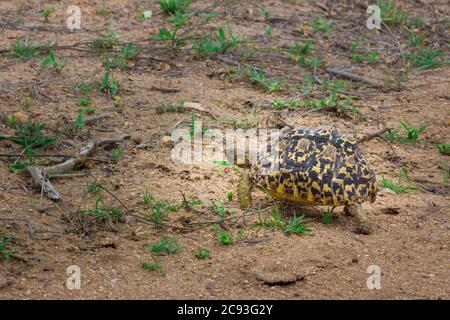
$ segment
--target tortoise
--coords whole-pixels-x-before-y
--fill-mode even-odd
[[[252,205],[251,191],[254,186],[264,191],[276,199],[304,204],[331,206],[344,206],[344,212],[356,218],[358,225],[356,232],[368,235],[372,230],[371,225],[363,211],[361,203],[365,201],[375,202],[378,189],[375,174],[356,142],[341,134],[335,129],[329,126],[322,126],[315,128],[300,127],[295,129],[287,128],[282,130],[266,145],[257,153],[256,160],[250,167],[245,168],[239,183],[237,192],[241,208],[247,208]]]

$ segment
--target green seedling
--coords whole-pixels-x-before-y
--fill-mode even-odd
[[[196,253],[195,256],[196,258],[201,259],[209,259],[210,257],[210,251],[206,249],[202,248],[199,248]]]
[[[233,237],[231,233],[227,231],[223,230],[220,230],[219,233],[218,241],[223,245],[230,245],[233,241]]]
[[[55,137],[45,135],[41,132],[44,130],[44,125],[36,122],[29,121],[24,124],[19,124],[16,129],[14,136],[7,136],[0,133],[0,140],[8,140],[18,145],[22,146],[24,152],[28,157],[31,162],[35,156],[39,155],[39,151],[43,150],[51,146],[55,142]]]
[[[173,15],[177,13],[177,12],[181,13],[185,13],[189,11],[189,7],[192,1],[190,0],[160,0],[159,4],[164,13],[168,15]]]
[[[185,108],[185,104],[184,101],[179,101],[181,102],[175,103],[162,104],[158,106],[157,106],[155,110],[157,114],[169,113],[174,112],[180,113],[184,112]]]
[[[112,224],[118,222],[119,219],[123,217],[123,212],[119,208],[113,207],[108,206],[101,195],[98,195],[94,209],[82,210],[79,211],[80,214],[93,215],[96,217],[97,221],[105,223],[108,227],[112,227]]]
[[[442,143],[438,143],[436,146],[439,152],[440,153],[444,155],[450,155],[450,144]]]
[[[89,43],[89,46],[93,48],[101,51],[105,51],[110,50],[117,46],[118,45],[120,41],[116,31],[113,28],[109,27],[106,33],[100,35]]]
[[[406,168],[402,167],[401,169],[400,167],[400,177],[397,182],[394,182],[387,179],[382,174],[381,185],[383,188],[387,188],[392,190],[396,193],[399,194],[405,192],[409,190],[415,190],[419,189],[419,187],[414,185],[404,185],[404,183],[409,181],[408,172]]]
[[[5,122],[8,127],[14,127],[17,121],[17,119],[15,115],[13,114],[10,115],[12,116],[8,116],[7,114],[4,114],[3,118]]]
[[[13,253],[12,250],[7,250],[7,246],[9,242],[8,241],[7,239],[3,239],[1,243],[0,244],[0,261],[3,260],[7,260],[11,257]]]
[[[111,157],[115,160],[117,160],[123,156],[123,150],[119,149],[115,150],[114,150],[111,155]]]
[[[147,191],[142,195],[145,207],[151,210],[149,214],[149,219],[159,226],[162,226],[170,211],[171,212],[177,212],[180,207],[178,204],[173,204],[168,202],[164,200],[157,200]]]
[[[310,227],[305,225],[303,216],[296,217],[298,216],[294,215],[288,222],[283,218],[280,213],[278,207],[271,208],[269,217],[262,218],[260,213],[258,213],[259,221],[258,225],[263,227],[269,229],[269,230],[278,229],[282,231],[287,234],[301,234],[311,232],[312,230]]]
[[[116,80],[112,72],[111,71],[107,71],[104,75],[102,81],[102,82],[99,87],[100,91],[101,91],[108,94],[109,96],[113,98],[119,91],[119,84]]]
[[[51,7],[47,7],[42,10],[42,15],[44,18],[44,22],[47,23],[49,22],[49,18],[51,14],[55,12],[55,8]]]
[[[329,212],[324,212],[321,217],[322,222],[325,224],[332,224],[333,222],[333,215],[332,213],[328,211]]]
[[[444,52],[440,51],[433,50],[429,50],[425,48],[419,47],[418,52],[414,53],[408,53],[404,56],[406,56],[407,60],[411,61],[414,65],[418,67],[419,70],[423,70],[431,68],[435,68],[442,65],[441,61],[434,59],[444,55]]]
[[[226,35],[224,29],[220,28],[217,33],[218,34],[212,35],[208,35],[200,38],[194,42],[194,50],[203,56],[208,56],[212,54],[216,54],[220,53],[222,54],[226,53],[229,49],[238,47],[238,41],[236,37],[231,33],[231,30],[228,30],[229,36]]]
[[[230,203],[233,199],[233,193],[234,192],[230,191],[228,192],[227,193],[227,198],[229,202],[230,200]]]
[[[159,273],[161,276],[165,276],[165,272],[161,265],[161,260],[155,257],[151,256],[149,257],[153,260],[150,262],[144,262],[141,264],[142,268],[150,271]]]
[[[407,122],[400,121],[400,125],[402,130],[403,130],[404,135],[402,136],[401,137],[400,132],[398,129],[392,130],[389,131],[385,136],[387,140],[394,142],[406,142],[419,143],[418,137],[426,130],[428,126],[426,125],[421,125],[420,127],[416,128]]]
[[[152,244],[144,244],[144,247],[151,250],[152,253],[157,254],[174,254],[178,253],[182,251],[182,246],[177,242],[176,238],[175,238],[168,236],[163,236],[159,242]]]
[[[377,4],[380,9],[381,13],[381,20],[389,24],[402,24],[408,21],[409,17],[407,13],[399,9],[397,5],[397,0],[393,0],[383,1],[378,0],[376,4]]]
[[[221,219],[224,219],[233,211],[225,206],[222,201],[214,201],[213,199],[211,209],[220,216]]]
[[[92,181],[88,183],[87,189],[89,193],[92,193],[97,194],[101,192],[102,190],[102,189],[101,185],[96,182],[98,181]]]

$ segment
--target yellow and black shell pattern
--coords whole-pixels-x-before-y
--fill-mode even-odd
[[[252,178],[256,186],[277,199],[316,205],[330,205],[334,206],[349,205],[366,201],[374,202],[378,188],[374,171],[370,167],[361,150],[355,142],[340,134],[329,125],[316,128],[300,128],[281,133],[258,154],[257,162],[252,168]]]

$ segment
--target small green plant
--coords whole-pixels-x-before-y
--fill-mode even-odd
[[[81,130],[84,128],[85,128],[85,116],[83,111],[80,111],[77,116],[75,120],[75,125],[76,129]]]
[[[153,260],[150,262],[144,262],[141,264],[142,268],[148,270],[148,271],[157,272],[162,276],[165,276],[165,272],[162,266],[161,265],[161,260],[153,256],[151,256],[149,257]]]
[[[47,23],[49,22],[49,18],[51,14],[55,12],[55,8],[51,7],[47,7],[42,10],[42,15],[44,18],[44,22]]]
[[[40,48],[40,46],[35,45],[30,42],[28,42],[28,39],[17,39],[15,43],[15,45],[11,50],[9,55],[12,57],[17,58],[23,60],[28,60],[32,58],[38,51]]]
[[[278,207],[271,208],[269,217],[262,218],[260,213],[258,213],[259,221],[258,225],[263,227],[269,229],[269,230],[278,229],[282,231],[287,234],[301,234],[311,232],[312,230],[311,228],[305,225],[303,216],[296,217],[298,216],[294,215],[288,222],[283,218],[280,213]]]
[[[405,121],[400,121],[400,126],[404,133],[404,136],[400,135],[400,130],[396,129],[394,130],[390,130],[385,136],[386,139],[392,142],[406,142],[419,143],[418,137],[426,130],[428,126],[426,125],[422,125],[417,128],[413,127],[412,125]]]
[[[303,45],[295,41],[293,46],[287,49],[287,53],[290,59],[296,63],[304,67],[312,67],[316,66],[317,67],[321,65],[321,62],[315,59],[308,58],[308,56],[313,49],[313,43],[311,40],[307,40]]]
[[[104,75],[101,83],[99,87],[100,91],[107,93],[112,99],[119,91],[119,84],[116,80],[112,72],[111,71],[107,71]]]
[[[45,68],[47,68],[52,67],[55,71],[60,72],[61,72],[67,63],[67,60],[61,61],[57,60],[55,54],[53,50],[50,50],[49,57],[43,60],[42,63]]]
[[[379,6],[381,13],[381,20],[387,23],[392,24],[402,24],[408,21],[409,17],[407,13],[399,9],[398,8],[397,4],[397,0],[392,0],[382,1],[378,0],[377,5]]]
[[[233,199],[233,193],[234,192],[231,191],[227,192],[227,197],[228,201],[232,201]]]
[[[195,257],[199,259],[208,259],[210,258],[210,254],[209,250],[202,248],[198,248],[197,253],[196,251]]]
[[[406,56],[407,60],[411,61],[414,65],[418,67],[419,70],[423,70],[431,68],[435,68],[442,65],[441,61],[434,59],[444,55],[444,52],[441,51],[431,50],[425,48],[419,47],[417,52],[413,53],[408,53],[404,56]]]
[[[220,28],[217,33],[218,34],[212,35],[208,35],[200,38],[194,42],[194,50],[203,56],[208,56],[212,54],[216,54],[219,53],[223,54],[227,52],[230,48],[234,48],[238,47],[238,41],[236,37],[230,32],[232,31],[228,29],[229,37],[225,34],[224,28]]]
[[[95,180],[88,183],[87,189],[89,193],[99,193],[103,190],[102,189],[101,185],[96,182]]]
[[[223,245],[230,245],[233,241],[233,237],[231,233],[225,230],[219,230],[219,234],[218,241]]]
[[[8,127],[14,127],[17,121],[16,116],[13,114],[10,115],[12,116],[8,116],[6,113],[5,115],[4,113],[3,118],[5,122]]]
[[[264,72],[253,69],[251,69],[250,71],[249,69],[250,75],[250,82],[257,85],[262,87],[270,92],[279,91],[284,90],[285,86],[282,82],[276,79],[271,79],[267,78]]]
[[[333,215],[330,211],[322,213],[321,219],[324,224],[332,224],[333,222]]]
[[[178,103],[174,103],[162,104],[158,106],[157,106],[155,110],[157,114],[169,113],[174,112],[180,113],[184,112],[185,108],[185,104],[184,101],[179,101]]]
[[[116,31],[113,28],[109,27],[106,33],[100,35],[89,43],[89,46],[93,48],[98,50],[105,51],[112,49],[119,44],[120,39],[119,38]]]
[[[9,243],[7,239],[3,239],[1,243],[0,241],[0,261],[3,260],[7,260],[11,257],[13,253],[12,250],[7,250],[7,247],[8,243]]]
[[[118,160],[121,156],[122,158],[123,152],[123,150],[119,149],[115,150],[114,150],[111,155],[111,156],[114,160]]]
[[[113,223],[117,223],[119,219],[123,217],[123,211],[118,208],[107,205],[105,201],[101,195],[98,195],[94,209],[82,210],[79,211],[80,214],[93,215],[96,217],[97,221],[101,222],[106,224],[108,228],[113,228]]]
[[[419,187],[414,185],[404,185],[404,183],[409,181],[408,172],[406,168],[402,167],[401,169],[400,167],[400,177],[397,182],[394,182],[387,179],[382,174],[381,185],[383,188],[387,188],[392,190],[396,193],[399,194],[405,192],[409,190],[415,190],[419,189]]]
[[[316,33],[320,31],[327,33],[334,27],[329,23],[324,21],[322,17],[320,16],[316,16],[316,18],[314,22],[310,24],[313,29],[313,32]]]
[[[98,15],[105,15],[109,14],[113,12],[113,10],[103,5],[102,7],[99,7],[95,9],[95,13]]]
[[[439,152],[440,153],[444,155],[450,155],[450,144],[446,143],[438,143],[436,146]]]
[[[261,7],[260,5],[260,10],[265,20],[267,20],[271,18],[272,16],[272,14],[266,6],[262,5]]]
[[[177,242],[176,238],[175,238],[168,236],[163,236],[159,242],[152,244],[146,244],[143,246],[149,249],[150,249],[152,253],[157,254],[175,254],[181,252],[182,248],[182,246]]]
[[[146,190],[142,196],[144,203],[144,205],[152,211],[149,214],[149,219],[157,225],[162,226],[170,211],[171,212],[175,212],[179,210],[180,206],[177,204],[170,203],[164,200],[155,200],[152,194],[147,191]]]
[[[216,213],[223,219],[227,217],[230,213],[232,210],[226,207],[222,201],[214,201],[213,199],[211,209]]]
[[[30,160],[31,161],[35,156],[39,155],[39,151],[47,148],[51,146],[55,141],[55,137],[45,135],[41,132],[44,130],[44,125],[40,123],[36,122],[29,121],[24,124],[19,124],[16,129],[14,136],[7,136],[0,133],[0,140],[8,140],[23,147],[24,151]]]
[[[191,3],[191,0],[160,0],[159,4],[164,13],[168,15],[173,15],[177,13],[177,12],[181,13],[185,13],[189,11],[189,7]]]

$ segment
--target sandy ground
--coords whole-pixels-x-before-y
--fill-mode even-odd
[[[7,238],[14,257],[0,261],[0,299],[392,299],[450,299],[450,207],[449,186],[443,181],[442,166],[450,166],[449,156],[440,154],[435,147],[438,142],[450,143],[449,65],[422,71],[413,66],[405,67],[399,49],[410,50],[401,26],[392,25],[378,33],[365,28],[366,1],[341,2],[322,8],[313,2],[263,1],[273,18],[264,19],[258,1],[194,2],[193,7],[207,12],[216,11],[220,16],[206,23],[196,20],[194,30],[210,31],[229,22],[234,33],[249,42],[228,54],[203,58],[191,52],[188,45],[177,52],[164,45],[149,39],[169,24],[156,1],[94,1],[73,2],[82,8],[82,30],[71,32],[65,28],[67,1],[47,1],[56,10],[44,24],[41,12],[44,6],[38,1],[20,1],[1,1],[0,44],[0,111],[4,114],[17,113],[45,124],[47,133],[57,136],[57,144],[47,153],[74,154],[90,139],[128,134],[132,137],[117,147],[100,147],[81,171],[86,175],[51,180],[63,199],[55,203],[43,196],[26,172],[11,172],[9,158],[0,157],[0,236]],[[237,170],[217,165],[184,165],[171,162],[172,143],[168,139],[173,128],[188,128],[192,112],[156,114],[158,104],[179,102],[196,103],[196,116],[208,128],[230,129],[223,119],[250,120],[250,126],[278,125],[275,115],[294,126],[334,125],[341,133],[360,137],[377,131],[385,125],[396,129],[402,119],[416,126],[427,124],[428,128],[419,138],[420,143],[394,143],[390,145],[377,138],[363,143],[366,156],[380,180],[382,176],[396,182],[400,167],[408,168],[411,183],[422,187],[399,194],[383,190],[374,204],[364,204],[364,210],[376,227],[373,234],[367,236],[354,233],[355,221],[336,208],[332,224],[322,222],[321,213],[328,208],[300,208],[279,204],[287,218],[295,211],[306,215],[307,223],[314,231],[301,235],[289,235],[255,226],[259,219],[255,215],[221,224],[233,235],[244,234],[228,247],[217,242],[217,228],[206,226],[187,232],[172,228],[161,229],[135,219],[119,224],[116,232],[95,228],[85,235],[75,218],[79,209],[89,209],[95,205],[96,196],[86,192],[87,183],[95,179],[122,201],[130,211],[145,211],[141,196],[147,189],[156,198],[182,204],[181,191],[206,203],[219,199],[239,214],[236,198],[227,201],[227,193],[235,190],[239,177]],[[243,65],[258,66],[286,83],[298,84],[311,69],[304,68],[268,49],[292,45],[294,41],[304,42],[307,37],[314,40],[314,56],[320,57],[330,66],[335,64],[384,83],[384,88],[371,88],[360,83],[349,83],[345,95],[357,95],[353,105],[360,113],[348,112],[344,115],[324,111],[304,113],[307,109],[294,110],[278,109],[271,103],[301,94],[297,88],[270,93],[243,80],[231,80],[229,76],[234,60]],[[142,53],[123,70],[113,69],[120,86],[118,106],[102,93],[93,91],[89,96],[96,115],[109,116],[76,132],[68,130],[82,108],[78,103],[80,93],[72,89],[83,79],[100,81],[105,71],[100,54],[78,43],[93,39],[111,25],[123,41],[134,41]],[[401,8],[431,21],[420,29],[428,34],[426,45],[444,52],[448,62],[448,8],[443,1],[410,2]],[[7,51],[19,38],[26,38],[36,44],[45,44],[53,39],[61,49],[55,49],[57,57],[69,61],[61,73],[43,68],[41,61],[45,55],[26,60],[8,57]],[[164,235],[176,237],[183,248],[180,253],[159,257],[166,276],[143,269],[141,263],[150,260],[149,251],[142,245],[157,242]],[[351,42],[359,38],[365,47],[378,48],[379,61],[375,65],[357,64],[347,58]],[[182,227],[185,221],[195,222],[219,218],[205,210],[200,214],[182,208],[170,214],[167,223]],[[330,33],[298,32],[304,23],[313,21],[315,12],[334,25]],[[67,289],[67,267],[77,265],[81,272],[81,289]],[[366,285],[371,265],[379,266],[381,273],[381,289],[369,290]],[[319,100],[330,93],[316,82],[312,93],[300,99]],[[20,153],[20,147],[7,141],[0,141],[0,154]],[[254,192],[254,203],[263,209],[273,202],[261,192]],[[136,7],[154,10],[150,20],[138,20]],[[210,259],[200,260],[194,256],[199,246],[210,250]],[[315,77],[321,82],[335,78],[319,67]],[[37,159],[37,164],[48,165],[64,160],[57,157]],[[103,197],[112,205],[121,207],[120,203],[104,191]],[[152,87],[179,89],[172,94],[150,89]],[[124,150],[119,160],[111,160],[115,148]],[[15,131],[1,122],[1,131],[12,135]],[[271,37],[264,33],[268,25],[273,29]],[[271,285],[273,279],[287,283]],[[136,148],[140,143],[147,143],[146,148]],[[257,120],[252,116],[257,108]]]

